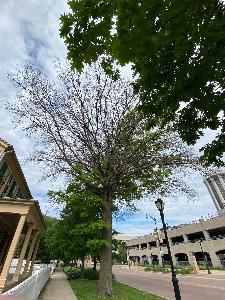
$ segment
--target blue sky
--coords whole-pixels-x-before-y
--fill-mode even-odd
[[[8,97],[13,103],[13,90],[8,81],[6,76],[6,72],[11,71],[18,67],[30,62],[35,64],[50,77],[52,76],[52,61],[57,57],[64,59],[66,58],[66,49],[63,42],[59,37],[58,33],[59,25],[59,15],[67,11],[66,0],[57,1],[49,0],[22,0],[18,1],[14,0],[0,0],[1,9],[0,14],[0,98]],[[41,181],[41,170],[37,167],[23,162],[34,147],[32,141],[26,138],[12,126],[9,115],[1,106],[0,115],[0,136],[4,139],[13,144],[34,198],[39,199],[43,213],[46,213],[54,215],[58,212],[48,203],[46,194],[49,189],[56,189],[62,187],[64,183],[62,177],[53,182],[49,181]],[[165,207],[166,220],[169,225],[179,224],[191,221],[207,215],[215,213],[215,209],[201,176],[195,175],[190,182],[198,194],[198,199],[193,202],[187,199],[183,196],[179,196],[176,200],[171,198],[166,199],[166,209]],[[139,235],[146,234],[153,230],[154,224],[145,218],[146,211],[159,220],[157,211],[151,198],[150,197],[137,204],[139,211],[124,221],[114,222],[114,228],[121,232],[133,235]],[[196,148],[212,138],[213,134],[207,130],[205,137],[198,144]]]

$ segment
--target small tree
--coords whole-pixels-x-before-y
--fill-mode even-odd
[[[105,242],[102,238],[101,234],[104,227],[101,217],[102,204],[102,200],[101,198],[84,191],[75,193],[74,190],[73,183],[70,183],[68,187],[65,191],[49,192],[51,198],[61,204],[65,205],[61,213],[61,218],[57,225],[57,229],[51,239],[52,248],[56,249],[57,253],[60,253],[61,257],[68,263],[73,260],[80,259],[82,262],[82,275],[84,270],[84,261],[86,257],[90,255],[95,258],[99,256],[99,249]]]
[[[58,219],[47,216],[44,216],[44,219],[46,227],[46,231],[42,234],[39,245],[37,255],[37,260],[39,260],[43,263],[47,263],[46,264],[50,263],[51,260],[62,258],[55,254],[55,249],[52,247],[51,238],[54,234],[56,228],[59,221]]]
[[[113,255],[113,259],[117,262],[121,264],[121,263],[123,264],[127,262],[127,247],[126,242],[119,240],[113,239],[112,243]]]
[[[157,126],[147,130],[147,124],[142,115],[137,109],[139,99],[134,94],[129,82],[121,79],[115,81],[108,77],[99,66],[95,64],[83,73],[79,74],[67,67],[58,66],[58,75],[55,83],[51,83],[42,73],[33,66],[29,66],[15,74],[10,76],[11,81],[18,89],[17,97],[12,106],[6,105],[13,114],[15,124],[22,127],[23,131],[36,140],[36,150],[30,158],[36,162],[41,163],[45,171],[54,176],[63,172],[72,175],[77,192],[87,191],[93,195],[102,198],[101,220],[104,225],[102,229],[102,238],[105,242],[100,249],[100,273],[98,285],[98,294],[112,296],[112,212],[117,211],[123,206],[132,207],[133,199],[139,199],[145,194],[157,192],[163,194],[176,190],[192,193],[183,180],[180,172],[184,173],[191,169],[195,170],[199,169],[199,159],[178,137],[171,126],[164,128]]]

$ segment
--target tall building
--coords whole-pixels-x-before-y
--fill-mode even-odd
[[[215,173],[209,176],[204,178],[204,182],[206,185],[212,198],[218,212],[220,214],[225,212],[225,173],[221,172],[219,173]]]

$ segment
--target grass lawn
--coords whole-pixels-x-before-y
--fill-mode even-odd
[[[114,295],[112,298],[104,297],[100,297],[96,295],[97,281],[93,280],[89,281],[90,280],[83,280],[78,279],[74,280],[69,280],[70,284],[78,299],[79,300],[104,300],[108,299],[123,300],[140,300],[138,299],[145,300],[160,300],[164,299],[160,297],[155,295],[144,292],[139,290],[114,281],[113,286],[114,291]]]

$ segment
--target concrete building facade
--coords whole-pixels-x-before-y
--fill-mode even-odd
[[[223,214],[225,211],[225,173],[221,172],[210,175],[211,176],[205,177],[204,178],[204,182],[206,185],[214,203],[217,210],[218,214]]]
[[[169,243],[170,243],[173,261],[175,265],[184,264],[188,264],[193,265],[195,258],[197,262],[203,260],[203,256],[206,256],[211,265],[217,267],[225,266],[225,214],[205,220],[201,219],[191,224],[185,224],[168,228]],[[156,235],[155,233],[143,236],[127,241],[128,251],[128,260],[129,260],[137,264],[149,264],[156,263],[161,264],[169,262],[168,254],[164,235],[161,231]],[[160,238],[157,237],[160,234]]]
[[[0,138],[0,293],[3,292],[21,282],[31,275],[35,261],[37,251],[41,234],[44,229],[44,222],[38,202],[33,199],[25,178],[15,153],[13,147]],[[14,258],[19,259],[16,267],[12,274],[10,274],[10,268]],[[22,269],[22,266],[24,259],[26,263]]]

